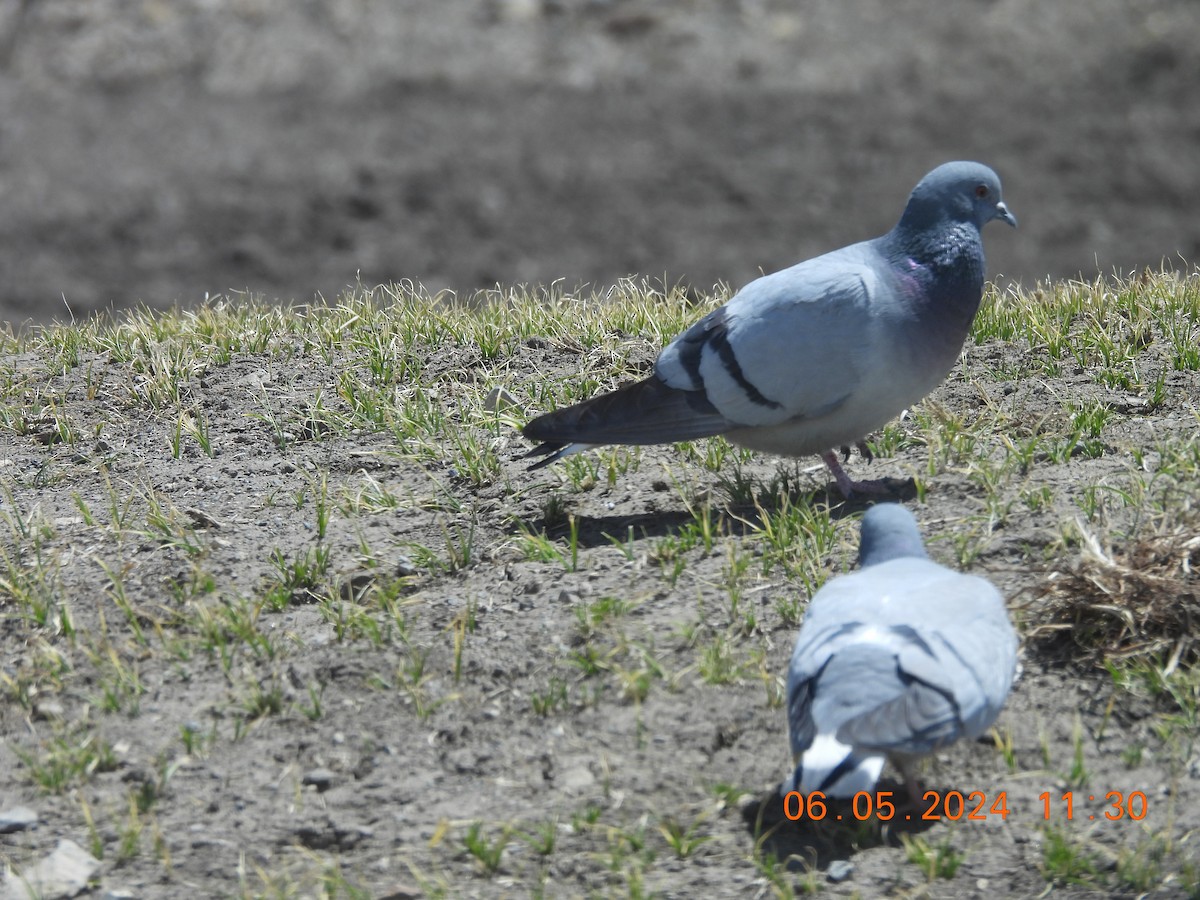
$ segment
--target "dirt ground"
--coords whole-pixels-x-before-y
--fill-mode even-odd
[[[372,896],[772,896],[776,887],[819,886],[826,896],[1035,897],[1052,885],[1054,896],[1196,896],[1200,871],[1180,880],[1200,832],[1200,768],[1194,721],[1144,685],[1121,689],[1093,659],[1070,663],[1073,644],[1028,637],[1050,619],[1038,592],[1078,559],[1078,543],[1062,543],[1076,518],[1123,554],[1130,535],[1163,528],[1152,510],[1169,508],[1170,528],[1189,527],[1195,480],[1169,474],[1157,447],[1193,447],[1197,372],[1175,371],[1158,340],[1138,354],[1148,384],[1163,376],[1160,407],[1131,392],[1103,388],[1069,363],[1060,377],[1014,378],[1033,350],[1019,341],[976,346],[922,410],[946,421],[991,416],[1006,427],[979,432],[999,452],[1008,437],[1063,428],[1063,397],[1118,410],[1086,451],[1036,459],[991,502],[979,473],[911,418],[901,422],[868,470],[876,477],[920,476],[929,493],[907,496],[939,560],[988,575],[1004,590],[1025,636],[1021,675],[997,727],[1012,742],[1011,762],[985,741],[940,752],[923,774],[926,789],[1007,795],[1009,818],[886,826],[782,825],[776,787],[789,769],[780,687],[812,568],[760,570],[765,517],[787,503],[829,512],[836,529],[813,562],[824,573],[853,565],[857,502],[842,503],[821,468],[763,459],[713,472],[676,448],[646,448],[614,479],[571,486],[565,465],[534,474],[513,457],[528,446],[507,426],[491,433],[499,472],[476,481],[461,464],[419,463],[385,433],[324,434],[301,414],[319,396],[338,408],[338,380],[365,360],[324,355],[285,338],[191,373],[185,402],[206,417],[212,457],[192,438],[174,455],[176,418],[130,404],[154,374],[90,353],[64,374],[33,355],[8,360],[8,378],[58,398],[51,414],[78,438],[61,442],[53,425],[0,430],[10,548],[21,547],[22,598],[37,597],[39,571],[69,605],[76,638],[9,606],[1,619],[5,694],[0,707],[0,796],[38,811],[39,827],[0,838],[9,861],[25,868],[65,837],[104,855],[99,884],[115,896],[312,896],[350,881]],[[517,398],[531,397],[544,380],[579,376],[581,351],[568,343],[529,339],[488,363],[474,346],[413,349],[439,407],[451,413],[500,379]],[[274,610],[257,606],[281,569],[320,550],[329,554],[323,602],[295,587]],[[57,792],[38,789],[33,773],[102,739],[113,757]],[[959,860],[952,877],[929,878],[901,847],[900,831]],[[1144,821],[1103,821],[1102,794],[1144,792],[1149,810]],[[716,543],[668,551],[700,504],[712,504]],[[1047,877],[1044,847],[1056,834],[1089,866]],[[632,370],[649,362],[658,348],[634,334],[614,351]],[[1076,819],[1044,815],[1039,795],[1076,793]],[[486,848],[509,841],[491,868],[465,844],[476,821]],[[547,529],[561,557],[537,559],[522,536]],[[1146,495],[1127,502],[1143,466],[1162,469]],[[739,557],[751,566],[736,604],[728,575]],[[566,516],[576,517],[578,558],[570,558]],[[672,828],[696,842],[681,854],[667,840]],[[758,485],[763,509],[740,497],[738,485]],[[850,864],[849,881],[827,882],[833,864]],[[1130,849],[1152,874],[1139,882]]]
[[[198,302],[207,294],[246,290],[284,299],[332,297],[347,284],[413,279],[436,291],[519,283],[609,284],[628,273],[696,285],[731,284],[891,227],[916,179],[947,158],[979,158],[999,170],[1022,229],[991,250],[991,271],[1024,282],[1199,258],[1200,130],[1200,10],[1192,0],[1097,0],[1084,6],[1021,0],[969,0],[949,15],[931,0],[427,0],[423,2],[248,0],[7,0],[0,4],[0,315],[11,321],[79,316],[97,308]]]

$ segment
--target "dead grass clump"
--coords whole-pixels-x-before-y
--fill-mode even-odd
[[[1033,627],[1028,638],[1069,647],[1072,658],[1098,660],[1155,657],[1168,659],[1164,675],[1169,675],[1179,664],[1200,656],[1200,532],[1184,529],[1151,535],[1118,550],[1107,548],[1081,523],[1077,523],[1082,545],[1080,556],[1072,566],[1052,571],[1037,592],[1031,609]]]

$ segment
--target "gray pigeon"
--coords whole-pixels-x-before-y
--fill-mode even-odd
[[[878,490],[878,484],[853,482],[843,471],[832,448],[857,443],[936,387],[953,367],[981,300],[985,264],[979,228],[996,217],[1015,227],[1016,220],[1003,203],[999,178],[990,168],[975,162],[950,162],[933,169],[915,188],[896,227],[881,237],[842,248],[752,281],[721,307],[706,316],[660,351],[651,377],[578,404],[537,417],[523,427],[524,436],[543,443],[526,456],[545,456],[534,468],[596,445],[666,443],[719,435],[747,447],[793,457],[819,452],[846,497],[854,490]]]
[[[842,797],[873,790],[887,756],[894,761],[914,794],[911,760],[962,738],[976,739],[994,722],[1012,686],[1018,642],[1001,595],[989,581],[945,568],[928,558],[912,514],[900,505],[889,503],[870,507],[861,521],[860,570],[828,581],[810,601],[790,662],[787,693],[790,740],[796,769],[782,788]]]

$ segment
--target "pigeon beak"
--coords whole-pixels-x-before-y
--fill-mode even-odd
[[[1017,227],[1017,219],[1008,209],[1004,202],[1001,202],[996,205],[995,217],[1004,221],[1014,228]]]

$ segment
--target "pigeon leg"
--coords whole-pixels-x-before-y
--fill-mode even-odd
[[[903,775],[909,798],[915,808],[920,806],[922,798],[915,772],[914,760],[909,757],[901,755],[892,756],[892,761]]]
[[[821,457],[833,476],[844,498],[849,500],[854,493],[881,496],[894,496],[895,492],[889,485],[886,479],[882,479],[863,481],[854,481],[845,473],[833,450],[822,452]]]
[[[833,450],[821,454],[822,459],[830,471],[845,499],[849,499],[853,493],[854,482],[844,471]]]

